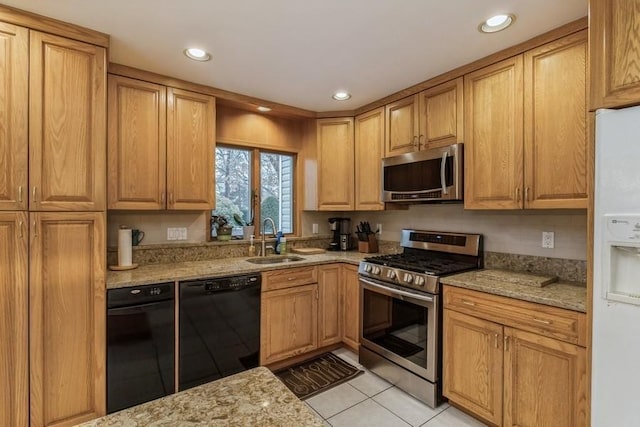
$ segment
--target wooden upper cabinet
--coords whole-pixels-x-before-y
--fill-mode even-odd
[[[465,131],[465,209],[518,209],[522,207],[523,189],[523,57],[519,55],[465,75],[464,86],[465,111],[464,115]]]
[[[210,96],[168,87],[167,101],[167,209],[199,209],[206,210],[214,208],[214,169],[215,131],[215,98]]]
[[[419,149],[430,149],[463,142],[463,116],[464,112],[463,95],[463,78],[461,77],[428,89],[420,93],[420,130]]]
[[[105,277],[104,260],[106,256],[105,227],[105,214],[92,212],[78,213],[43,212],[31,214],[30,247],[30,317],[29,321],[31,426],[53,426],[72,425],[105,415],[106,393],[105,363],[106,345],[106,324]]]
[[[0,212],[0,245],[3,249],[0,254],[0,308],[0,376],[0,425],[6,426],[27,427],[29,416],[28,317],[29,306],[28,297],[28,220],[27,212]]]
[[[333,118],[317,120],[317,147],[318,171],[318,209],[328,211],[350,211],[354,209],[354,118]]]
[[[165,205],[166,179],[166,90],[164,86],[119,76],[108,75],[108,98],[109,112],[108,135],[108,209],[125,209],[154,210],[163,209]]]
[[[587,105],[587,30],[580,32],[524,53],[524,168],[525,172],[524,195],[524,207],[549,209],[558,208],[587,208],[587,172],[588,164],[586,131]]]
[[[504,426],[548,426],[552,425],[572,427],[586,426],[586,413],[588,404],[586,394],[586,349],[575,345],[511,328],[505,328],[506,343],[504,354]]]
[[[488,321],[445,309],[444,314],[443,343],[443,394],[452,401],[462,406],[495,425],[502,425],[503,356],[502,339],[503,327],[498,324]]]
[[[591,91],[591,111],[600,108],[612,108],[640,104],[640,0],[589,0],[590,25]]]
[[[381,200],[382,186],[382,160],[384,152],[385,113],[384,106],[374,110],[355,117],[355,210],[371,211],[384,209],[384,204]]]
[[[29,64],[29,31],[24,28],[0,22],[0,80],[2,95],[0,99],[0,155],[0,210],[27,210],[28,188],[27,176],[28,166],[28,112],[29,92],[28,88]]]
[[[318,267],[318,347],[324,346],[336,343],[341,342],[342,338],[342,333],[341,276],[342,269],[340,264],[332,264],[328,265],[323,265]]]
[[[102,211],[106,205],[106,160],[106,49],[85,43],[31,30],[30,37],[29,166],[30,198],[29,209],[37,211],[67,210],[80,211]]]
[[[388,157],[417,150],[420,135],[419,112],[419,95],[415,95],[392,103],[385,106],[386,123],[385,138],[385,157]]]

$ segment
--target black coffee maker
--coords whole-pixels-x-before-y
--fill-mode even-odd
[[[351,229],[350,224],[350,218],[333,217],[328,219],[330,225],[330,229],[333,233],[332,241],[330,242],[328,250],[333,251],[340,251],[338,250],[346,251],[352,249]]]

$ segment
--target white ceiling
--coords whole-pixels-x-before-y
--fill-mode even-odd
[[[97,30],[111,35],[110,61],[235,92],[314,111],[348,110],[356,108],[564,24],[587,15],[587,0],[195,0],[0,0],[5,4]],[[514,13],[517,17],[515,24],[503,32],[485,35],[476,31],[480,21],[497,13]],[[182,52],[188,46],[202,47],[213,55],[212,61],[201,64],[187,59]],[[339,88],[353,94],[351,101],[335,102],[330,95]]]

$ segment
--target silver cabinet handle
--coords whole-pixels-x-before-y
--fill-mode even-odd
[[[418,150],[421,150],[422,140],[424,137],[424,135],[419,135],[418,140]]]
[[[37,223],[35,219],[33,222],[33,233],[35,238],[39,237],[38,236],[37,229]]]
[[[525,187],[525,191],[524,196],[525,201],[529,201],[529,187]]]
[[[19,221],[19,238],[23,239],[22,238],[24,237],[23,228],[24,224],[23,221]]]
[[[162,192],[161,195],[160,200],[161,198],[161,204],[164,204],[165,202],[165,192]]]
[[[169,204],[172,205],[173,205],[174,201],[173,194],[172,192],[169,192]]]
[[[23,188],[24,187],[20,186],[18,188],[18,202],[22,202],[23,200]]]
[[[34,186],[32,191],[33,203],[37,203],[37,188],[38,187]]]
[[[418,137],[416,136],[413,137],[413,141],[412,145],[415,147],[419,147]]]
[[[533,321],[544,324],[549,325],[551,325],[553,322],[549,320],[542,319],[536,318],[534,316]]]
[[[473,306],[477,305],[473,302],[466,300],[462,300],[461,302],[466,305]]]
[[[504,338],[504,350],[507,351],[509,350],[509,336],[505,335]]]
[[[515,194],[516,198],[516,202],[520,202],[520,188],[518,187],[516,187]]]
[[[446,150],[442,155],[440,174],[441,183],[442,191],[443,194],[448,194],[448,190],[446,184],[446,161],[448,156],[448,152]]]
[[[498,349],[499,347],[499,334],[497,333],[496,332],[494,336],[495,340],[495,348]]]

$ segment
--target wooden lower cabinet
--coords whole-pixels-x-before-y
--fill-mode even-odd
[[[504,425],[524,427],[545,426],[586,426],[587,399],[586,394],[586,348],[511,328],[505,327],[504,390]]]
[[[500,426],[502,419],[502,369],[503,365],[502,334],[502,326],[491,322],[444,309],[443,360],[443,392],[451,401],[490,422]]]
[[[466,313],[478,303],[471,298],[479,292],[445,288],[444,330],[443,345],[443,393],[455,405],[496,426],[523,427],[556,426],[577,427],[586,425],[587,398],[586,393],[587,388],[586,349],[578,345],[541,335],[549,333],[545,328],[552,328],[558,319],[548,320],[543,311],[538,311],[536,315],[540,322],[540,334],[530,332],[498,323],[490,315],[479,317],[458,312],[446,301],[455,301],[458,294],[466,300],[471,308],[465,308]],[[510,298],[493,297],[502,299],[501,304],[508,306]],[[494,311],[500,317],[502,306],[496,306]],[[583,342],[583,329],[576,341]],[[521,307],[517,311],[526,315],[526,310]],[[539,305],[531,303],[531,310]],[[509,322],[519,317],[514,315]],[[523,327],[530,328],[527,323]]]
[[[28,319],[28,217],[26,212],[0,212],[0,253],[0,327],[0,397],[0,426],[24,427],[28,425],[29,410]]]
[[[318,347],[321,347],[341,342],[342,340],[342,321],[341,298],[341,276],[342,268],[340,264],[331,264],[318,266]]]
[[[265,365],[299,355],[317,348],[318,302],[317,296],[318,288],[317,283],[266,292],[262,292],[261,303],[261,335],[260,364]]]
[[[352,349],[357,351],[359,347],[360,304],[360,289],[358,277],[358,267],[351,265],[342,265],[342,272],[341,290],[342,298],[343,326],[343,332],[342,341]]]
[[[30,311],[29,322],[30,402],[31,426],[69,426],[105,415],[106,392],[105,363],[106,330],[105,271],[106,250],[104,213],[87,212],[83,213],[32,213],[30,217],[30,259],[29,266],[30,282],[29,299]]]

